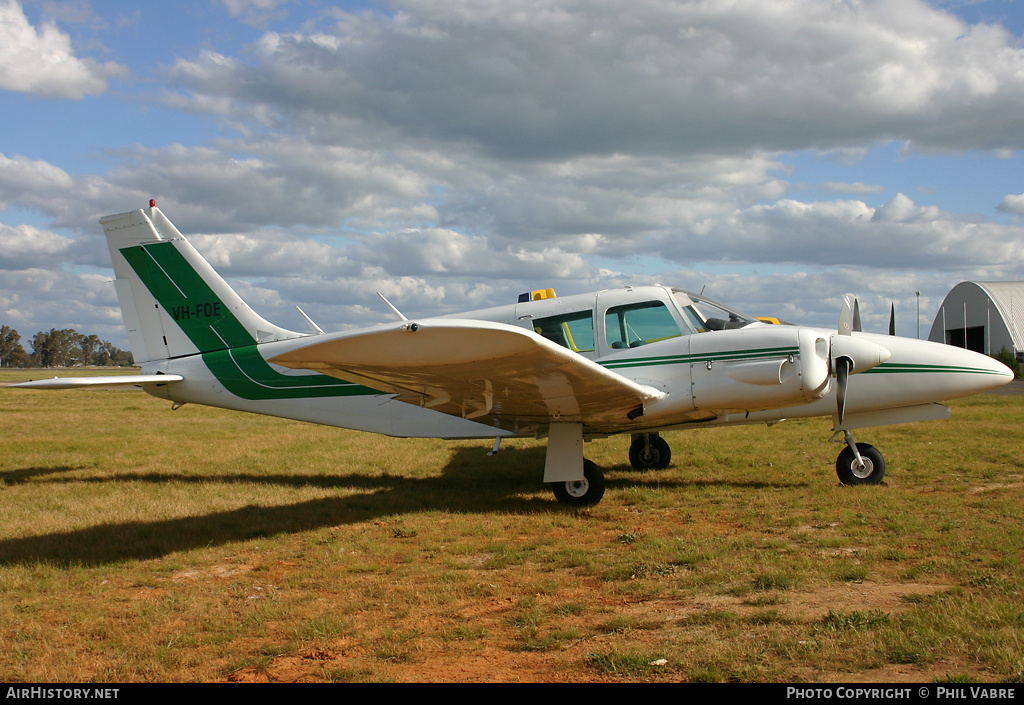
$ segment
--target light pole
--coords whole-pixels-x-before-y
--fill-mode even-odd
[[[920,291],[915,291],[916,298],[917,302],[917,339],[920,339],[921,335],[920,324]]]

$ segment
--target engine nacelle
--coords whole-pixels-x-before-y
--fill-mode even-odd
[[[800,405],[815,401],[828,393],[830,388],[830,342],[829,333],[813,329],[785,326],[767,326],[728,331],[717,331],[708,335],[691,336],[691,377],[694,408],[715,411],[762,410]]]
[[[645,416],[649,418],[668,417],[694,409],[718,413],[748,412],[799,406],[817,401],[829,394],[833,385],[834,361],[838,356],[852,361],[851,372],[862,372],[889,359],[889,351],[875,343],[818,329],[789,326],[761,326],[742,329],[717,331],[689,336],[690,380],[689,389],[677,383],[674,390],[665,397],[645,405]],[[655,384],[643,379],[644,384]]]
[[[831,357],[832,361],[842,358],[848,359],[852,364],[851,373],[856,374],[880,365],[891,357],[891,353],[888,349],[869,341],[851,335],[831,334]]]

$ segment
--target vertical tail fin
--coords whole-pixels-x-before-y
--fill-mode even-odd
[[[146,362],[251,345],[260,342],[297,337],[301,335],[269,323],[252,310],[155,206],[101,218],[109,246],[116,276],[115,286],[126,325],[133,354],[137,362]]]

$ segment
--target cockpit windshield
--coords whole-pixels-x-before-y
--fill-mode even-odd
[[[673,295],[683,313],[698,332],[743,328],[758,321],[754,318],[738,312],[714,300],[673,288]]]

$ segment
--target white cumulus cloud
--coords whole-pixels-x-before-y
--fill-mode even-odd
[[[1024,216],[1024,194],[1010,194],[1005,196],[998,206],[998,211],[1014,215]]]
[[[91,59],[75,57],[69,36],[52,23],[45,22],[38,28],[31,25],[25,15],[21,4],[15,0],[0,0],[0,89],[41,95],[52,98],[80,99],[87,95],[93,95],[105,92],[109,78],[124,75],[127,71],[125,67],[114,62],[99,63]]]

